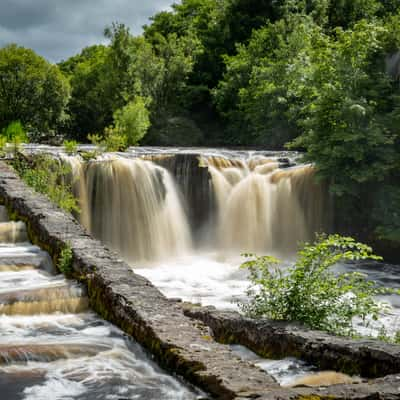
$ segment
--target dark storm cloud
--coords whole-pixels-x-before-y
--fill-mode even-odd
[[[9,43],[15,43],[31,48],[51,61],[59,61],[79,52],[83,47],[97,43],[104,42],[103,31],[106,25],[114,21],[125,23],[135,35],[141,33],[143,24],[148,23],[148,18],[157,12],[168,8],[175,1],[171,0],[0,0],[0,47]]]

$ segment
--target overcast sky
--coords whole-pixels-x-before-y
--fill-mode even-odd
[[[31,48],[52,62],[56,62],[78,53],[85,46],[104,42],[103,33],[104,27],[114,21],[122,22],[129,26],[132,33],[137,34],[142,33],[142,26],[148,22],[148,18],[159,11],[168,9],[175,0],[0,0],[0,47],[10,43],[14,43]]]

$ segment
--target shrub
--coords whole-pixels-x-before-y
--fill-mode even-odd
[[[2,149],[7,152],[13,152],[15,156],[15,154],[18,150],[21,144],[22,143],[26,143],[29,141],[26,133],[20,121],[13,121],[6,127],[2,130],[1,135],[1,139]],[[8,143],[11,146],[7,146]]]
[[[239,303],[239,307],[249,316],[257,318],[266,317],[275,320],[282,320],[299,322],[311,328],[342,335],[354,335],[353,317],[360,317],[364,325],[368,325],[368,318],[376,320],[384,307],[374,299],[374,295],[391,292],[389,289],[379,288],[372,282],[366,280],[364,275],[357,272],[334,274],[330,267],[339,262],[369,259],[380,260],[381,258],[373,254],[371,248],[364,244],[358,243],[352,238],[335,235],[319,236],[314,244],[307,244],[299,251],[297,262],[286,270],[278,267],[279,260],[269,256],[263,256],[245,255],[251,258],[241,266],[249,270],[251,285],[247,292],[249,299],[249,303]]]
[[[114,128],[106,128],[105,130],[105,134],[103,142],[103,145],[106,151],[111,152],[123,151],[126,150],[127,146],[127,138],[125,135],[121,134]]]
[[[65,151],[68,155],[72,155],[77,153],[78,147],[78,142],[74,140],[66,140],[63,142],[63,146]]]
[[[114,113],[114,122],[115,126],[112,130],[120,136],[125,137],[127,146],[137,145],[140,140],[145,136],[150,125],[149,112],[146,107],[145,99],[137,95],[134,100],[130,102],[125,106]]]
[[[61,250],[57,263],[57,268],[65,275],[70,275],[72,272],[72,267],[73,255],[71,247],[67,245]]]
[[[88,135],[88,139],[96,146],[96,152],[95,150],[96,155],[105,151],[111,152],[122,151],[126,150],[127,146],[127,139],[125,135],[121,135],[114,127],[108,127],[104,129],[104,134],[105,135],[101,136],[97,134],[92,134]]]

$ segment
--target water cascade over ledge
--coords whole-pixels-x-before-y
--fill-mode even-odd
[[[82,223],[92,234],[117,251],[128,261],[150,261],[165,260],[193,252],[193,247],[205,245],[225,254],[239,254],[243,252],[270,252],[293,255],[299,242],[312,240],[316,232],[329,231],[331,226],[331,206],[327,188],[315,180],[314,168],[310,165],[301,165],[284,168],[278,157],[270,157],[258,154],[232,157],[214,155],[190,154],[185,156],[152,154],[140,157],[132,156],[105,155],[101,159],[85,163],[78,157],[63,157],[71,165],[75,179],[74,189],[80,201]]]
[[[94,236],[99,238],[107,245],[119,251],[123,257],[129,261],[140,260],[146,261],[163,259],[183,254],[192,248],[190,229],[173,179],[167,170],[149,161],[138,159],[129,159],[116,157],[102,161],[90,163],[84,167],[76,165],[76,158],[72,158],[73,173],[80,178],[74,185],[79,196],[81,208],[81,222]]]

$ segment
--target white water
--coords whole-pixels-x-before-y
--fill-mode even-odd
[[[3,243],[0,248],[0,398],[7,400],[92,400],[139,399],[194,400],[202,395],[188,388],[156,366],[137,344],[129,339],[118,329],[87,310],[88,305],[84,290],[78,285],[65,279],[62,275],[55,275],[49,256],[38,248],[27,243],[18,245]]]

